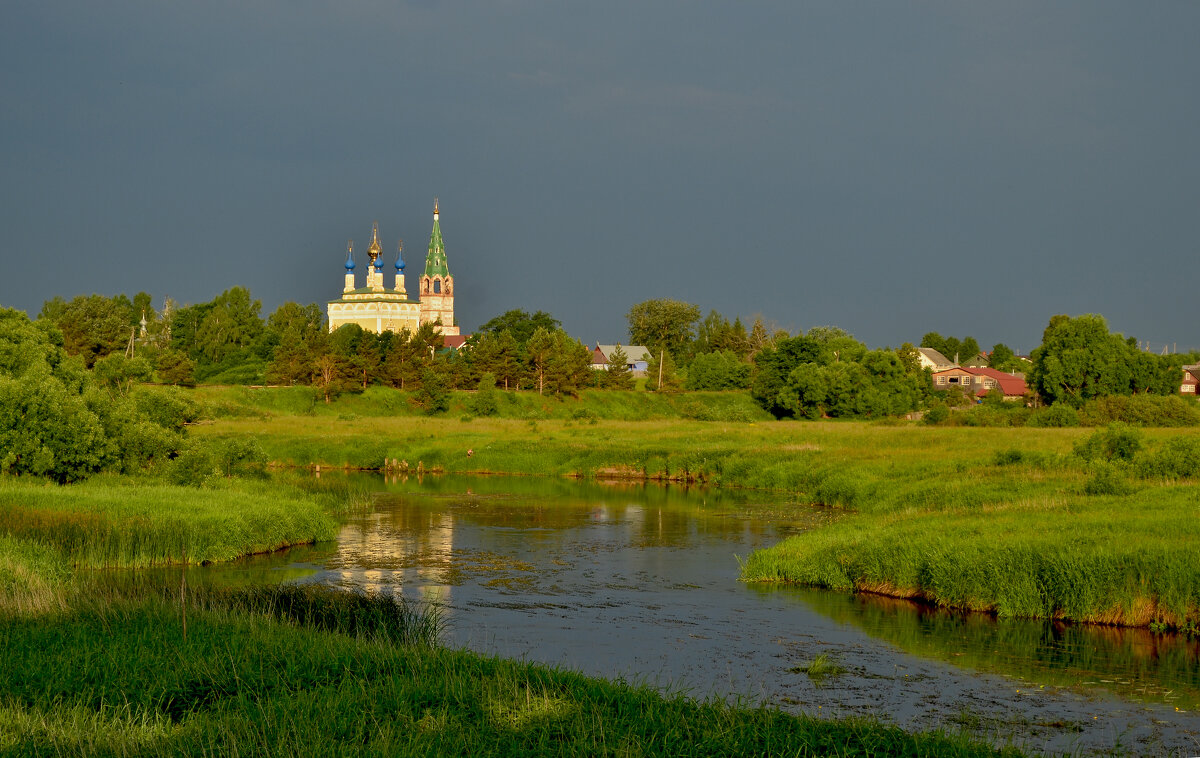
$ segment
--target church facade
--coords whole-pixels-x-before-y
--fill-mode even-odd
[[[368,257],[365,286],[357,287],[352,242],[348,246],[343,291],[340,299],[328,303],[327,312],[330,332],[353,322],[365,330],[380,333],[386,331],[399,332],[405,329],[415,333],[422,324],[438,324],[442,336],[456,336],[460,333],[454,318],[454,281],[449,272],[440,226],[438,204],[435,199],[432,231],[423,274],[418,284],[418,300],[410,299],[406,289],[402,241],[398,246],[393,287],[386,288],[382,246],[379,240],[378,223],[373,226],[372,238],[367,250]]]

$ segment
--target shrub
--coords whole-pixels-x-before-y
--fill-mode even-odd
[[[1102,426],[1115,422],[1147,426],[1174,427],[1200,425],[1200,409],[1194,401],[1190,401],[1176,395],[1172,396],[1139,394],[1130,396],[1107,396],[1094,399],[1084,405],[1081,412],[1081,419],[1084,424],[1092,426]]]
[[[478,416],[494,416],[498,411],[498,402],[495,376],[491,373],[484,373],[480,379],[477,391],[468,404],[470,412]]]
[[[1084,492],[1089,495],[1127,495],[1133,492],[1134,488],[1127,478],[1116,466],[1105,464],[1097,467],[1085,485]]]
[[[941,401],[932,403],[921,420],[926,424],[935,425],[946,422],[949,417],[950,413],[949,407]]]
[[[1174,438],[1166,440],[1155,452],[1137,456],[1136,467],[1139,475],[1145,478],[1192,478],[1200,476],[1200,440],[1193,438]]]
[[[430,370],[422,371],[421,386],[415,394],[415,400],[424,410],[427,415],[432,415],[449,410],[450,404],[450,394],[446,387],[448,377]]]
[[[1123,423],[1113,423],[1103,430],[1098,431],[1079,441],[1074,447],[1075,454],[1087,461],[1132,461],[1137,453],[1144,445],[1142,432]]]
[[[1031,414],[1027,421],[1027,426],[1038,427],[1076,427],[1080,425],[1079,413],[1072,407],[1064,403],[1057,403],[1046,408],[1040,409]]]
[[[138,412],[148,420],[166,429],[178,430],[198,419],[201,413],[200,406],[184,391],[174,387],[137,387],[130,394]]]

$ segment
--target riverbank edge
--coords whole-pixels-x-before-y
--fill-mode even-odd
[[[435,647],[399,644],[372,636],[329,632],[240,611],[189,607],[186,639],[182,637],[179,605],[160,599],[118,602],[34,618],[0,617],[0,640],[11,662],[0,674],[0,749],[34,752],[169,754],[254,753],[267,744],[275,754],[359,754],[586,755],[625,753],[636,746],[638,755],[756,754],[925,755],[1021,755],[1015,747],[995,748],[959,733],[906,731],[873,721],[788,714],[772,707],[698,700],[621,681],[613,682],[548,666]]]

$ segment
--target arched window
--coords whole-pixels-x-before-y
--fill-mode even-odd
[[[433,289],[434,293],[439,294],[441,293],[441,285],[442,283],[440,279],[434,279],[433,284]]]

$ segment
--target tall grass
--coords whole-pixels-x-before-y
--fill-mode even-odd
[[[71,571],[65,560],[53,547],[0,534],[0,613],[39,613],[66,608]]]
[[[1195,487],[1174,486],[1148,489],[1126,498],[1064,495],[1057,500],[997,503],[911,513],[900,511],[873,518],[847,519],[813,532],[797,535],[775,546],[752,554],[744,564],[743,577],[750,581],[782,581],[919,598],[950,607],[993,612],[1001,616],[1055,618],[1099,623],[1146,626],[1152,623],[1184,628],[1200,624],[1200,539],[1196,535]]]
[[[0,617],[0,645],[7,659],[0,672],[0,750],[18,754],[323,755],[829,755],[1017,755],[1014,749],[998,751],[960,736],[905,733],[897,728],[864,721],[824,721],[765,708],[742,708],[659,693],[645,687],[610,683],[555,669],[424,646],[401,645],[386,639],[326,632],[305,624],[283,623],[237,608],[200,608],[190,615],[187,642],[180,638],[177,610],[167,601],[116,603],[38,621]]]
[[[23,480],[0,479],[0,535],[53,547],[72,565],[91,568],[138,567],[173,564],[182,562],[197,563],[228,560],[245,555],[269,552],[293,545],[332,539],[336,534],[336,524],[315,499],[291,488],[235,480],[225,489],[200,489],[108,478],[72,485],[50,485]]]

